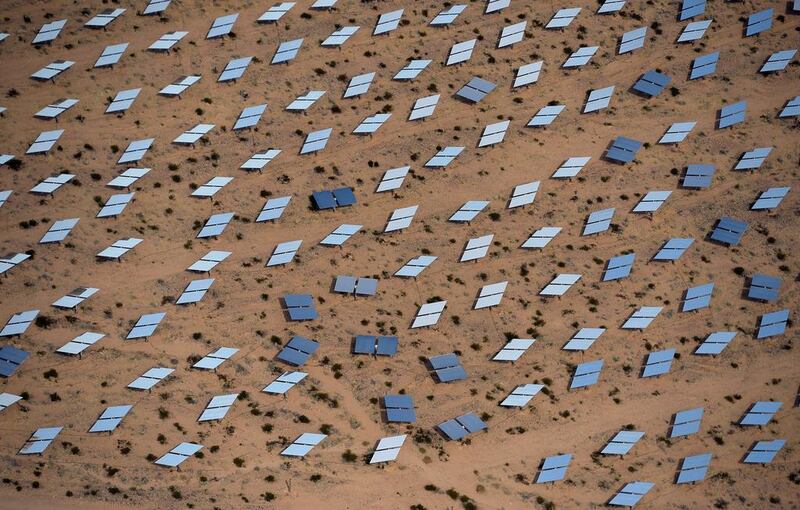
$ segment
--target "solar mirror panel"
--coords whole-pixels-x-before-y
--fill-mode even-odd
[[[754,170],[759,168],[764,162],[773,149],[773,147],[763,147],[759,148],[755,148],[744,153],[734,168],[734,170]]]
[[[487,125],[484,130],[478,143],[478,147],[485,147],[498,144],[504,140],[508,128],[510,124],[509,120],[499,122]]]
[[[57,353],[68,355],[79,355],[86,349],[99,341],[106,336],[104,333],[84,332],[56,350]]]
[[[182,442],[167,453],[153,462],[156,464],[167,467],[177,467],[190,457],[194,455],[204,447],[199,444],[186,442]]]
[[[335,229],[322,240],[321,239],[320,244],[328,246],[340,246],[356,233],[364,226],[360,225],[343,224]]]
[[[785,444],[785,440],[781,439],[777,439],[773,440],[768,440],[758,441],[750,450],[746,455],[742,462],[746,464],[768,464],[772,462],[777,454],[783,447]]]
[[[229,222],[233,219],[234,213],[221,213],[210,216],[206,223],[198,233],[196,238],[202,238],[217,237],[223,233]]]
[[[140,161],[151,147],[154,141],[153,137],[148,139],[137,140],[131,142],[120,157],[117,163],[119,164],[132,163]]]
[[[46,178],[31,189],[30,192],[36,194],[52,194],[63,185],[72,180],[75,176],[74,174],[63,173]]]
[[[127,340],[151,337],[160,323],[167,314],[163,312],[159,312],[155,313],[142,315],[130,331],[125,340]]]
[[[80,101],[76,99],[59,99],[58,101],[45,107],[34,114],[35,117],[47,119],[57,119],[57,118]]]
[[[284,456],[303,457],[309,453],[313,448],[325,439],[328,435],[313,433],[304,433],[285,449],[280,454]]]
[[[546,29],[559,29],[568,27],[575,18],[580,12],[582,8],[562,8],[554,14],[550,21],[545,26]]]
[[[564,162],[554,173],[551,177],[558,179],[575,177],[591,159],[591,157],[571,157]]]
[[[238,18],[238,13],[229,15],[221,16],[214,20],[207,34],[206,39],[222,37],[231,33],[234,25]]]
[[[210,251],[204,255],[197,261],[187,268],[188,271],[197,272],[203,272],[208,273],[221,262],[231,255],[231,252],[223,251]]]
[[[486,0],[486,6],[484,14],[487,14],[499,11],[509,7],[511,0]]]
[[[377,193],[395,190],[400,188],[402,185],[406,176],[410,169],[409,165],[388,170],[384,174],[376,190]]]
[[[5,377],[10,377],[18,370],[21,365],[29,356],[27,352],[9,345],[0,347],[0,376]]]
[[[141,13],[141,15],[149,15],[158,14],[166,11],[167,8],[171,2],[171,0],[149,0],[148,4],[145,8]]]
[[[654,255],[653,260],[660,261],[673,261],[678,260],[694,241],[694,238],[671,238],[666,242],[658,252]]]
[[[107,259],[114,259],[119,260],[127,252],[142,242],[142,239],[134,238],[126,238],[115,241],[112,245],[98,253],[96,257]]]
[[[189,283],[183,292],[174,303],[178,305],[196,303],[201,300],[214,282],[213,277],[208,279],[195,280]]]
[[[557,105],[549,105],[541,108],[529,121],[525,126],[532,127],[539,127],[548,126],[555,120],[565,107],[565,105],[555,104]]]
[[[559,481],[564,479],[572,457],[571,453],[544,458],[539,473],[536,480],[536,484]]]
[[[233,127],[233,131],[241,129],[251,128],[257,125],[267,107],[266,103],[244,108]]]
[[[425,327],[435,325],[438,321],[448,301],[435,301],[437,302],[426,303],[421,305],[410,328]]]
[[[171,142],[175,144],[186,145],[192,145],[199,141],[212,130],[216,126],[213,124],[206,124],[200,123],[184,132]]]
[[[284,42],[282,42],[278,47],[275,54],[272,59],[271,64],[287,63],[295,59],[303,43],[303,38],[293,40]]]
[[[603,276],[602,281],[611,281],[626,278],[630,275],[635,258],[635,253],[630,253],[613,257],[607,263]]]
[[[343,44],[353,35],[359,30],[360,26],[346,26],[336,30],[320,44],[325,47],[337,47]]]
[[[58,130],[46,131],[40,133],[27,150],[25,154],[39,154],[48,152],[57,142],[63,133],[63,129]]]
[[[762,66],[759,72],[762,73],[776,72],[784,70],[791,62],[797,53],[797,50],[793,49],[789,50],[785,50],[776,52],[770,55]]]
[[[631,211],[635,213],[652,213],[658,210],[672,193],[671,191],[650,191],[644,196]]]
[[[597,14],[610,14],[615,12],[619,12],[624,6],[626,2],[625,0],[603,0],[600,6],[597,11]]]
[[[427,118],[433,114],[440,98],[440,94],[435,94],[433,95],[424,97],[417,99],[412,107],[412,109],[408,118],[409,121]]]
[[[214,421],[223,419],[237,399],[239,395],[238,393],[221,395],[212,397],[208,404],[199,417],[197,422]]]
[[[600,46],[594,46],[590,47],[582,46],[572,53],[562,65],[563,68],[574,68],[581,67],[587,64],[597,51]]]
[[[40,428],[35,431],[21,448],[17,454],[21,455],[42,454],[50,445],[55,439],[64,427],[51,427],[49,428]]]
[[[11,316],[5,325],[0,331],[0,337],[19,336],[23,334],[29,327],[39,314],[39,310],[30,310],[27,311],[16,313]]]
[[[535,342],[535,339],[522,339],[516,338],[508,341],[504,347],[491,359],[494,361],[509,361],[513,362],[518,360]]]
[[[796,96],[788,101],[784,108],[783,108],[779,114],[779,118],[800,117],[800,96]]]
[[[146,49],[152,51],[163,51],[167,52],[189,33],[186,31],[172,31],[174,32],[169,32],[163,35]]]
[[[781,187],[777,188],[771,188],[761,193],[755,203],[751,206],[751,210],[770,210],[778,207],[790,189],[789,187]]]
[[[670,126],[662,137],[658,141],[659,144],[676,144],[684,140],[695,126],[697,122],[693,121],[691,122],[684,122],[674,123]]]
[[[527,21],[523,21],[518,23],[506,26],[502,29],[500,35],[497,47],[500,48],[511,46],[523,40],[527,24]]]
[[[468,201],[459,208],[448,220],[452,222],[470,222],[482,211],[489,205],[490,201]]]
[[[416,416],[412,397],[408,395],[386,395],[384,398],[384,406],[388,422],[397,423],[412,423],[416,421]]]
[[[433,60],[412,60],[394,76],[392,80],[403,81],[407,81],[416,78]]]
[[[111,195],[95,217],[101,218],[108,217],[115,217],[121,214],[133,198],[135,194],[134,192],[130,193]]]
[[[122,8],[116,9],[106,9],[102,11],[89,20],[84,26],[90,28],[102,28],[104,29],[117,18],[123,14],[127,10]]]
[[[532,204],[534,201],[540,185],[540,181],[533,181],[531,182],[522,184],[515,186],[512,192],[507,208],[510,209],[527,205]]]
[[[504,407],[524,407],[537,394],[545,387],[541,384],[524,384],[517,387],[499,404]]]
[[[702,14],[705,12],[706,0],[682,0],[678,18],[680,22]]]
[[[326,9],[330,10],[333,9],[338,0],[316,0],[310,7],[310,9]]]
[[[453,65],[468,61],[471,58],[477,39],[473,39],[454,44],[451,48],[445,65]]]
[[[84,301],[99,291],[99,288],[91,288],[81,287],[75,289],[52,303],[52,306],[63,309],[74,309]]]
[[[646,37],[647,27],[641,27],[624,33],[620,39],[618,54],[629,53],[644,46],[645,39]]]
[[[53,80],[57,76],[71,67],[76,63],[74,61],[62,60],[58,60],[49,64],[29,76],[33,79],[42,81]]]
[[[757,273],[753,275],[750,281],[750,285],[748,291],[748,298],[756,300],[768,302],[778,300],[781,283],[780,278]]]
[[[0,393],[0,413],[6,409],[11,406],[15,403],[22,399],[22,396],[3,392],[5,393]]]
[[[216,176],[214,177],[204,184],[198,187],[191,194],[192,197],[208,198],[212,197],[225,186],[234,179],[231,177]]]
[[[419,206],[415,205],[408,207],[395,209],[392,213],[384,229],[384,233],[396,231],[405,229],[409,227]]]
[[[709,306],[714,286],[714,283],[710,283],[689,288],[686,292],[685,295],[681,311],[683,312],[692,311],[707,307]]]
[[[699,431],[702,417],[704,412],[703,408],[695,408],[690,410],[680,411],[674,415],[672,426],[670,433],[670,438],[686,436],[694,434]]]
[[[117,63],[121,58],[128,46],[128,43],[122,43],[120,44],[110,45],[105,48],[95,63],[94,68],[102,67],[110,67]]]
[[[398,436],[393,436],[380,439],[373,454],[369,460],[369,464],[373,464],[392,461],[396,460],[400,450],[406,439],[407,435],[402,435]]]
[[[105,409],[89,430],[90,433],[103,432],[113,432],[119,425],[124,417],[129,413],[133,406],[131,405],[122,405],[118,406],[112,406]]]
[[[612,143],[606,155],[606,159],[607,159],[620,164],[625,163],[633,162],[642,145],[639,141],[621,136],[618,136]]]
[[[559,274],[554,277],[552,281],[542,289],[539,293],[540,296],[561,296],[567,292],[582,276],[578,274]]]
[[[165,96],[172,97],[176,96],[178,97],[190,87],[201,79],[201,75],[191,75],[189,76],[184,76],[180,77],[174,82],[161,89],[158,93]]]
[[[469,82],[456,92],[456,96],[472,103],[476,103],[480,101],[496,88],[495,84],[478,77],[473,77]]]
[[[213,351],[192,365],[192,368],[195,368],[209,370],[216,370],[225,361],[237,353],[239,349],[227,347],[221,347],[214,351]]]
[[[305,154],[318,152],[325,148],[332,133],[332,128],[328,128],[308,133],[299,154]]]
[[[295,372],[284,372],[262,390],[262,392],[273,394],[284,394],[293,387],[304,379],[308,375],[307,373],[294,371]]]
[[[266,265],[268,267],[287,264],[292,261],[302,242],[302,240],[297,240],[293,241],[290,241],[278,244],[272,254]]]
[[[734,337],[736,336],[736,332],[730,331],[731,332],[722,331],[709,334],[702,344],[694,351],[694,354],[699,355],[716,355],[721,354]]]
[[[725,106],[719,111],[718,124],[718,129],[726,128],[744,122],[746,114],[747,101],[742,101],[729,105]]]
[[[467,6],[462,4],[455,4],[457,5],[452,5],[441,11],[433,18],[429,24],[432,26],[447,26],[454,22],[458,15],[464,11]]]
[[[218,82],[234,81],[242,77],[252,60],[252,57],[245,57],[243,58],[234,58],[228,62],[218,78]]]
[[[149,390],[159,382],[174,372],[173,368],[156,367],[146,371],[145,373],[130,383],[127,387],[132,389],[143,390]]]
[[[632,313],[631,315],[622,326],[622,329],[634,329],[643,330],[647,328],[660,313],[663,307],[641,307]]]
[[[758,327],[756,334],[756,339],[761,339],[784,334],[789,318],[789,309],[785,309],[778,311],[764,314],[760,317]]]
[[[746,426],[763,426],[767,425],[782,406],[782,402],[766,401],[760,401],[754,403],[739,421],[739,425]]]
[[[71,219],[59,220],[53,223],[52,225],[42,238],[40,239],[39,244],[55,243],[63,241],[69,234],[79,221],[79,218],[73,218]]]
[[[615,212],[615,208],[610,208],[590,213],[586,221],[582,234],[582,236],[591,235],[607,231],[610,227]]]
[[[291,111],[305,111],[319,99],[325,95],[325,91],[316,91],[312,90],[300,96],[299,96],[286,107],[286,110]]]
[[[498,306],[502,300],[505,291],[508,283],[507,281],[490,284],[482,287],[475,302],[474,309],[479,309]]]
[[[0,191],[0,207],[1,207],[6,203],[13,192],[13,190],[3,190],[5,191]]]
[[[398,347],[398,338],[395,336],[381,336],[359,335],[355,339],[353,349],[353,354],[365,354],[377,356],[392,356],[397,353]]]
[[[617,506],[634,507],[652,488],[655,484],[654,483],[637,481],[628,483],[620,489],[620,491],[613,497],[609,500],[608,504],[612,506]]]
[[[588,97],[584,106],[583,113],[595,112],[608,107],[615,89],[615,85],[603,88],[589,91]]]
[[[682,187],[687,188],[702,189],[710,187],[715,171],[714,165],[704,164],[691,164],[688,165],[682,181]]]
[[[701,39],[712,22],[712,19],[707,20],[703,20],[692,22],[686,25],[677,40],[678,43],[691,42]]]
[[[717,242],[731,246],[738,245],[748,225],[746,222],[727,217],[722,217],[717,223],[714,229],[710,235],[710,239]]]
[[[765,10],[760,11],[753,14],[747,19],[745,27],[745,37],[753,36],[768,30],[772,27],[772,19],[774,11],[773,7]]]
[[[576,368],[571,382],[569,388],[570,390],[580,388],[591,386],[597,383],[599,379],[600,373],[603,367],[604,361],[601,359],[593,361],[579,364]]]
[[[35,44],[49,43],[56,39],[68,20],[64,19],[43,24],[39,31],[32,41],[32,44],[37,45]]]
[[[428,168],[443,168],[449,165],[464,149],[464,147],[448,146],[440,150],[423,165]]]
[[[644,378],[662,375],[668,373],[671,368],[672,363],[675,356],[676,349],[666,349],[666,350],[651,352],[647,358],[641,376]]]
[[[311,320],[316,319],[318,315],[313,302],[313,297],[309,294],[288,294],[282,297],[291,321]]]
[[[712,456],[711,452],[706,454],[697,455],[687,457],[682,460],[682,464],[676,479],[676,484],[695,483],[701,481],[705,478]]]
[[[606,330],[605,328],[582,328],[574,334],[572,338],[564,345],[563,350],[576,351],[587,351],[593,344]]]
[[[391,117],[391,113],[378,113],[367,117],[351,132],[354,134],[373,134]]]
[[[459,260],[459,262],[463,262],[475,260],[485,257],[493,239],[493,234],[469,239]]]
[[[487,428],[486,424],[474,413],[472,412],[444,422],[437,425],[437,428],[450,440],[460,440],[470,434]]]
[[[633,90],[650,97],[656,97],[662,92],[671,81],[670,77],[662,73],[655,71],[648,71],[639,78],[633,85]]]
[[[288,205],[291,199],[291,196],[285,196],[272,199],[268,199],[261,211],[256,219],[256,222],[273,221],[279,219]]]
[[[621,430],[611,439],[601,451],[600,453],[604,455],[626,455],[644,435],[646,433],[632,430]]]
[[[260,173],[267,164],[268,164],[282,152],[278,149],[267,149],[267,150],[256,153],[240,166],[240,169],[248,171],[256,170]]]
[[[381,14],[378,19],[372,35],[379,35],[388,33],[398,28],[404,11],[403,9],[400,9]]]
[[[105,113],[118,113],[127,111],[131,107],[141,91],[140,87],[135,89],[123,90],[117,93],[105,111]]]
[[[294,2],[282,2],[275,4],[262,14],[256,21],[260,23],[274,23],[281,19],[284,15],[297,4]]]
[[[515,88],[531,84],[537,82],[539,78],[543,65],[543,60],[531,63],[522,65],[517,70],[512,87]]]
[[[423,255],[411,259],[394,274],[394,276],[416,278],[425,269],[437,259],[437,257],[428,255]]]

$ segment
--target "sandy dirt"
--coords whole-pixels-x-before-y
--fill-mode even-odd
[[[503,12],[484,16],[484,2],[473,1],[449,29],[427,26],[441,3],[340,0],[333,12],[310,11],[303,0],[275,26],[254,22],[273,2],[173,2],[162,19],[135,15],[146,2],[139,0],[104,32],[82,28],[91,15],[113,4],[7,0],[2,3],[0,97],[0,152],[18,156],[22,168],[0,167],[0,190],[15,190],[0,212],[0,252],[33,252],[33,257],[0,280],[0,320],[33,308],[54,322],[4,341],[32,353],[16,374],[0,381],[0,390],[28,397],[0,414],[1,509],[348,508],[600,508],[629,480],[656,483],[637,508],[798,508],[800,473],[797,332],[793,323],[781,337],[754,339],[759,315],[786,308],[798,317],[798,120],[776,118],[787,101],[800,93],[798,60],[776,75],[757,72],[771,52],[798,47],[800,18],[779,2],[709,3],[706,15],[715,19],[702,41],[681,46],[674,43],[686,23],[676,23],[677,2],[629,1],[620,15],[598,16],[594,1],[562,32],[542,28],[558,8],[574,5],[516,0]],[[153,170],[134,186],[135,199],[118,219],[96,219],[99,204],[117,192],[104,185],[124,167],[115,164],[129,141],[152,137],[157,140],[140,165]],[[289,366],[273,358],[293,334],[315,339],[322,346],[303,369],[310,376],[283,399],[260,390]],[[180,307],[171,303],[196,276],[185,269],[211,249],[234,252],[211,273],[215,284],[199,305]],[[484,417],[489,429],[462,442],[445,441],[434,426],[471,410]],[[401,349],[392,359],[352,355],[351,344],[357,334],[397,334]],[[408,426],[385,423],[380,403],[385,394],[403,392],[414,397],[418,422]],[[456,351],[469,380],[439,385],[421,360]],[[378,296],[355,299],[330,292],[336,274],[379,277]],[[286,293],[312,293],[320,318],[306,323],[287,322],[279,299]],[[311,191],[353,186],[359,204],[331,212],[310,209]],[[708,452],[714,454],[706,480],[693,486],[673,484],[682,458]],[[739,247],[722,246],[705,238],[723,215],[750,223]],[[782,278],[779,301],[764,304],[746,298],[748,278],[757,272]],[[668,440],[669,422],[677,410],[705,407],[700,434]],[[595,455],[626,424],[647,434],[624,459]],[[534,484],[542,458],[560,453],[574,454],[565,480],[548,486]],[[601,159],[609,143],[620,134],[646,143],[632,164],[617,165]],[[745,428],[735,425],[753,401],[778,400],[784,405],[768,426]],[[151,463],[181,441],[201,442],[203,456],[186,461],[178,472]],[[396,462],[379,467],[365,463],[379,438],[410,434]],[[247,391],[220,423],[195,422],[212,395]],[[330,435],[304,459],[287,460],[278,453],[299,434],[323,429]],[[628,90],[650,68],[672,76],[671,90],[647,100]],[[680,175],[693,162],[717,165],[712,188],[695,191],[680,188]],[[62,432],[42,457],[16,454],[34,429],[62,425]],[[677,348],[671,372],[656,379],[638,377],[648,351]],[[787,444],[767,467],[740,463],[754,441],[778,438]],[[135,405],[112,435],[86,432],[107,405]],[[438,296],[449,303],[436,328],[409,329],[420,304]],[[604,358],[599,384],[587,389],[567,391],[576,364]],[[139,315],[158,311],[168,314],[149,342],[123,340]],[[606,260],[628,250],[637,255],[630,279],[601,283]],[[474,75],[497,83],[498,88],[476,106],[452,97]],[[536,344],[514,365],[490,361],[509,337],[536,338]],[[756,37],[742,38],[743,18],[768,6],[777,9],[773,29]],[[679,312],[685,289],[714,281],[711,307],[690,313]],[[694,237],[695,243],[675,265],[649,261],[670,237]],[[497,405],[516,385],[541,382],[548,388],[520,410]],[[58,355],[56,349],[85,330],[108,335],[79,358]],[[241,350],[214,373],[190,369],[193,360],[223,345]],[[563,344],[582,326],[609,329],[586,353],[562,351]],[[691,354],[710,332],[739,332],[721,356],[704,357]],[[125,388],[137,376],[159,364],[177,369],[150,393]],[[560,299],[541,299],[537,293],[558,273],[581,273],[583,278]],[[96,253],[125,236],[145,239],[119,263],[97,262]],[[256,131],[233,133],[230,129],[242,108],[265,102],[269,106]],[[749,210],[759,193],[772,186],[795,186],[775,212]],[[219,211],[238,215],[217,240],[195,239],[200,224]],[[472,310],[481,286],[508,280],[502,305],[490,310]],[[101,289],[75,311],[58,311],[50,303],[80,285]],[[630,212],[642,195],[651,190],[672,190],[672,195],[652,218]],[[747,121],[728,130],[715,129],[718,109],[747,99]],[[664,306],[661,315],[644,332],[619,329],[639,306]],[[473,263],[457,263],[467,239],[493,233],[489,256]],[[588,213],[616,207],[612,232],[580,236]],[[264,266],[276,243],[304,240],[293,264],[269,269]],[[373,193],[385,170],[407,164],[413,169],[398,193]],[[513,186],[540,179],[536,202],[522,209],[505,209]],[[70,21],[53,45],[36,48],[29,42],[43,22],[64,18]],[[267,196],[294,198],[277,223],[253,223]],[[64,244],[38,245],[53,220],[82,218]],[[617,87],[608,110],[581,115],[588,90],[613,85]],[[434,115],[423,122],[406,122],[413,101],[436,91],[442,96]],[[721,53],[716,75],[689,82],[692,59],[715,50]],[[475,148],[485,125],[511,118],[506,140],[495,148]],[[39,180],[64,171],[77,177],[49,198],[27,193]],[[381,233],[393,209],[420,205],[411,227],[401,233]],[[406,261],[426,252],[439,258],[415,280],[391,277]],[[57,147],[44,156],[23,156],[38,133],[65,128]],[[650,27],[644,49],[616,56],[620,34],[644,25]],[[64,96],[81,100],[56,123],[32,117],[40,108]],[[466,200],[490,200],[489,207],[467,226],[446,221]],[[515,69],[538,59],[545,62],[538,84],[511,90]],[[343,222],[365,225],[340,250],[317,243]],[[243,78],[229,85],[215,81],[229,59],[256,56]],[[547,129],[526,128],[525,123],[551,100],[568,106]],[[602,46],[587,67],[566,71],[559,65],[580,44]],[[329,145],[317,155],[297,155],[306,133],[333,127]],[[234,38],[204,39],[214,17],[239,12]],[[122,89],[143,88],[125,115],[105,115],[107,100]],[[501,27],[528,19],[527,37],[512,48],[495,48]],[[656,145],[669,124],[692,120],[698,123],[687,139],[676,146]],[[219,175],[235,177],[212,201],[189,197],[193,187]],[[478,37],[472,60],[459,66],[443,66],[451,44]],[[402,26],[387,36],[371,36],[378,14],[405,7]],[[519,248],[534,229],[561,226],[563,232],[542,251]],[[29,75],[57,58],[77,61],[53,83],[33,81]],[[448,144],[467,148],[447,169],[424,169],[425,160]],[[744,150],[775,147],[757,172],[732,170]],[[376,71],[370,92],[353,100],[340,98],[351,76]],[[362,26],[340,51],[318,45],[338,24]],[[111,69],[91,68],[104,46],[130,42],[126,55]],[[253,153],[270,148],[284,151],[260,174],[238,169]],[[169,142],[199,122],[217,125],[194,149]],[[268,65],[279,43],[303,37],[299,57],[288,65]],[[350,133],[365,117],[386,109],[393,117],[370,138]],[[575,180],[549,178],[562,162],[573,156],[593,157]],[[203,75],[180,99],[158,96],[157,91],[184,74]],[[145,51],[155,39],[172,30],[190,31],[169,55]],[[305,115],[283,111],[287,104],[310,89],[328,91]],[[412,83],[390,79],[412,58],[434,60]]]

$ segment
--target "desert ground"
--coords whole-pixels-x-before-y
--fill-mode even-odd
[[[629,0],[617,14],[597,15],[598,2],[555,3],[514,0],[500,12],[485,14],[486,2],[473,0],[448,28],[428,24],[449,3],[339,0],[333,10],[311,10],[311,0],[301,0],[274,25],[255,22],[273,1],[173,1],[162,15],[140,16],[146,0],[69,2],[5,0],[1,5],[0,80],[0,151],[19,161],[0,166],[0,190],[15,190],[0,210],[0,252],[32,255],[0,279],[0,323],[21,311],[39,309],[39,319],[20,336],[0,339],[31,354],[14,374],[0,380],[0,391],[24,397],[0,413],[0,509],[243,509],[258,508],[565,509],[602,507],[629,481],[655,483],[636,508],[800,509],[800,355],[797,350],[799,197],[800,137],[798,118],[778,118],[786,103],[800,93],[798,58],[780,73],[758,73],[769,54],[800,46],[800,15],[784,2],[709,2],[699,19],[714,19],[702,39],[685,45],[674,42],[689,21],[676,21],[680,2]],[[321,346],[301,369],[309,376],[283,397],[260,391],[290,366],[275,357],[294,334],[316,340]],[[195,275],[185,269],[211,249],[233,253],[209,273],[215,284],[197,305],[173,304]],[[117,218],[94,217],[114,190],[104,185],[128,166],[152,168],[132,189],[136,197]],[[469,378],[440,384],[424,362],[429,356],[457,352]],[[392,358],[352,354],[354,336],[397,335],[400,349]],[[412,424],[387,423],[381,404],[384,394],[412,395],[418,420]],[[460,441],[448,441],[435,426],[472,411],[489,427]],[[377,296],[355,298],[330,291],[336,275],[378,278]],[[352,186],[358,204],[321,212],[311,207],[311,192]],[[305,293],[313,295],[319,318],[304,322],[287,321],[281,297]],[[749,223],[739,245],[727,246],[707,239],[717,220],[727,215]],[[781,278],[780,298],[768,303],[747,298],[748,279],[758,273]],[[683,457],[712,453],[706,478],[695,484],[674,483]],[[663,94],[647,99],[629,89],[643,73],[654,68],[673,79]],[[737,425],[752,403],[771,400],[784,403],[770,423],[758,428]],[[686,437],[668,437],[674,413],[703,406],[700,432]],[[408,434],[397,460],[378,466],[367,463],[380,437]],[[112,434],[86,432],[106,407],[125,403],[134,407]],[[646,433],[624,457],[598,454],[615,433],[626,427]],[[542,458],[572,453],[565,480],[535,484]],[[644,143],[632,163],[616,164],[602,157],[617,135]],[[787,308],[791,314],[785,334],[756,340],[759,316]],[[227,416],[218,422],[196,422],[212,395],[240,393]],[[712,186],[697,191],[680,187],[687,164],[715,164]],[[744,464],[743,457],[757,440],[787,441],[770,465]],[[671,370],[660,377],[639,377],[648,352],[676,348]],[[37,427],[64,427],[43,455],[17,454]],[[176,471],[152,462],[183,441],[205,446]],[[304,458],[281,457],[280,452],[304,431],[329,435]],[[455,92],[475,75],[498,85],[477,105],[455,98]],[[668,238],[693,237],[695,242],[675,264],[650,260]],[[629,278],[602,282],[606,261],[631,250],[637,257]],[[713,281],[711,306],[692,312],[680,311],[686,289]],[[124,340],[140,315],[166,311],[166,317],[148,340]],[[107,335],[79,357],[57,354],[56,349],[86,330]],[[435,327],[409,328],[421,303],[442,300],[448,304]],[[584,353],[561,349],[578,328],[604,327],[608,330]],[[717,357],[692,353],[714,331],[737,331],[734,341]],[[568,389],[577,364],[604,359],[597,385]],[[155,365],[176,370],[149,392],[132,391],[127,384]],[[546,387],[521,409],[498,405],[513,388],[529,382]],[[223,345],[240,350],[214,372],[190,368],[196,360]],[[127,236],[144,239],[119,262],[98,261],[96,253]],[[537,340],[514,364],[491,360],[511,337]],[[619,327],[640,306],[663,306],[660,315],[642,332]],[[458,262],[468,238],[495,234],[487,256],[474,262]],[[235,212],[234,219],[217,239],[195,238],[210,214]],[[748,16],[769,7],[775,9],[772,29],[748,38],[742,32]],[[609,231],[581,236],[588,213],[612,207],[616,211]],[[291,264],[265,267],[276,244],[301,238],[304,242]],[[721,52],[715,75],[689,81],[691,61],[714,50]],[[293,200],[276,222],[254,222],[267,198],[291,195]],[[59,310],[50,303],[79,286],[101,289],[74,310]],[[793,188],[771,212],[749,209],[760,193],[776,185]],[[508,281],[500,306],[473,310],[481,286]],[[54,220],[82,218],[63,243],[38,244]],[[589,90],[616,85],[609,109],[581,114]],[[132,140],[156,139],[141,163],[118,165],[119,154]],[[717,129],[718,109],[746,99],[746,120],[732,127]],[[47,155],[24,154],[39,132],[64,128],[64,133]],[[396,192],[374,192],[385,170],[408,165],[412,170]],[[583,275],[560,299],[538,294],[558,273]],[[104,114],[110,97],[131,87],[143,90],[125,114]],[[502,144],[477,148],[483,127],[501,120],[512,121]],[[540,180],[534,204],[507,209],[513,186]],[[753,171],[733,170],[742,153],[757,147],[774,147],[761,167]],[[231,131],[244,106],[269,105],[255,130]],[[561,233],[541,251],[520,248],[534,229],[561,226]],[[76,176],[50,197],[28,192],[42,179],[65,171]],[[219,84],[216,78],[231,58],[255,57],[239,81]],[[435,113],[424,121],[406,121],[416,98],[441,94]],[[393,209],[419,205],[410,228],[382,233]],[[698,122],[687,138],[674,146],[656,143],[672,122]],[[415,279],[392,276],[407,261],[424,253],[438,258]],[[468,199],[491,202],[469,225],[447,220]],[[652,189],[673,192],[652,216],[630,211]],[[55,122],[33,117],[38,110],[62,97],[80,99]],[[30,74],[60,58],[77,62],[52,82],[32,80]],[[580,69],[561,69],[564,59],[581,45],[601,46],[589,63]],[[551,102],[567,106],[545,129],[524,126],[539,109]],[[339,248],[317,244],[341,223],[364,226]],[[559,165],[574,155],[593,158],[574,179],[551,179]],[[358,98],[341,98],[350,77],[375,71],[370,91]],[[69,21],[51,45],[30,44],[41,24],[60,19]],[[235,178],[210,200],[190,197],[193,190],[216,175]],[[644,48],[618,56],[619,36],[647,25]],[[379,14],[404,8],[400,27],[386,35],[371,35]],[[372,137],[350,133],[364,118],[381,111],[393,115]],[[445,145],[466,147],[447,168],[424,168],[424,163]],[[189,73],[203,76],[179,98],[158,95],[160,88]],[[502,27],[527,20],[525,38],[511,47],[496,48]],[[259,173],[238,168],[255,153],[272,147],[283,151]],[[305,39],[296,59],[280,65],[269,64],[280,42]],[[518,66],[544,60],[537,83],[511,88]],[[334,128],[325,150],[298,154],[308,132]],[[128,9],[105,30],[85,29],[83,24],[108,7]],[[216,127],[191,148],[170,141],[199,122]],[[232,36],[205,39],[214,18],[238,12]],[[469,62],[444,65],[453,43],[478,38]],[[118,65],[92,68],[103,47],[130,43]],[[146,50],[164,32],[189,31],[169,54]],[[352,24],[362,28],[338,49],[319,45],[333,30]],[[576,19],[562,31],[543,27],[562,7],[582,7]],[[311,89],[327,93],[304,113],[284,111],[287,104]],[[411,82],[391,79],[411,59],[431,59],[431,64]]]

